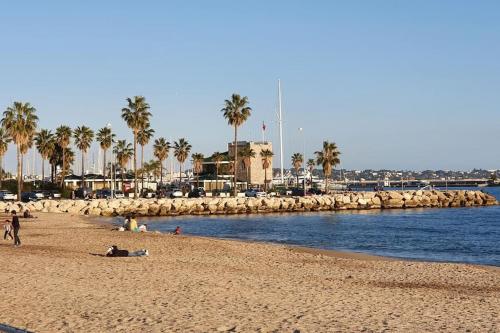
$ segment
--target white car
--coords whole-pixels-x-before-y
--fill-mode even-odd
[[[118,199],[126,198],[125,197],[125,196],[123,192],[118,190],[119,191],[115,191],[114,193],[114,197]]]
[[[183,194],[181,190],[179,189],[172,189],[166,193],[166,197],[174,198],[178,198],[183,197]]]
[[[17,195],[5,190],[1,190],[3,191],[0,191],[0,200],[5,201],[13,201],[17,200]]]

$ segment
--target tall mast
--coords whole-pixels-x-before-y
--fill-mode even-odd
[[[278,116],[279,130],[280,150],[280,165],[281,183],[284,184],[284,176],[283,157],[283,139],[282,118],[282,111],[281,90],[281,86],[279,78],[278,81]]]

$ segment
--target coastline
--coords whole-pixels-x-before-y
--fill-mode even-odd
[[[21,220],[22,247],[14,248],[11,242],[0,242],[2,272],[0,282],[4,286],[16,280],[16,288],[5,288],[3,297],[11,302],[0,302],[0,322],[38,332],[70,331],[149,332],[230,332],[265,331],[288,332],[295,331],[403,331],[495,331],[499,329],[497,319],[500,308],[500,271],[490,266],[393,260],[383,258],[252,242],[150,233],[133,233],[112,231],[109,226],[92,223],[93,218],[85,218],[78,215],[41,213],[37,220]],[[130,250],[148,248],[151,256],[144,258],[108,258],[101,256],[111,244]]]

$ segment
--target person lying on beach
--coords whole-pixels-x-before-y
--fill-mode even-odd
[[[23,213],[23,218],[36,218],[35,216],[31,215],[31,213],[27,208]]]
[[[7,238],[7,234],[9,236],[11,240],[13,239],[12,232],[12,226],[9,220],[5,220],[4,227],[4,240],[8,239]]]
[[[178,226],[177,226],[173,233],[175,235],[180,235],[182,232],[181,228]]]
[[[129,252],[128,250],[124,250],[118,249],[117,245],[113,245],[107,250],[106,255],[108,257],[133,257],[148,256],[149,254],[148,250],[146,249],[142,249],[137,251]]]

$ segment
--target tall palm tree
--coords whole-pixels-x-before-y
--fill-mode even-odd
[[[224,102],[225,106],[222,110],[224,117],[228,122],[228,124],[234,128],[234,143],[233,147],[234,166],[233,193],[235,197],[237,194],[237,190],[236,186],[237,180],[237,162],[238,158],[237,147],[237,137],[238,127],[242,125],[249,117],[251,114],[252,109],[248,105],[248,97],[242,97],[238,94],[232,94],[231,99]]]
[[[14,102],[12,106],[8,107],[3,114],[3,119],[1,120],[1,124],[5,129],[7,134],[11,137],[17,148],[17,160],[18,200],[21,200],[22,180],[22,167],[21,163],[23,152],[27,151],[27,147],[31,147],[32,140],[37,126],[38,118],[36,115],[36,109],[28,103]]]
[[[127,98],[127,107],[122,108],[122,119],[127,123],[128,127],[132,129],[134,137],[133,146],[134,152],[133,156],[134,158],[133,162],[134,174],[134,197],[137,197],[137,144],[138,134],[142,129],[146,128],[152,113],[149,112],[150,106],[146,101],[145,97],[141,96],[134,96],[135,99]]]
[[[218,191],[218,187],[219,171],[220,166],[221,162],[225,159],[225,156],[219,152],[214,152],[211,157],[216,167],[216,191]]]
[[[183,164],[186,160],[191,150],[192,146],[183,138],[182,138],[175,142],[174,143],[174,155],[177,159],[179,163],[179,168],[180,172],[179,175],[180,179],[179,182],[179,186],[182,186],[182,166]]]
[[[2,183],[4,171],[3,166],[3,158],[8,149],[8,145],[12,140],[10,136],[8,135],[3,127],[0,127],[0,188],[2,187]]]
[[[262,159],[262,166],[265,171],[265,182],[264,187],[265,185],[265,191],[267,191],[267,169],[270,167],[272,158],[274,155],[272,151],[268,149],[265,149],[260,152],[260,155]]]
[[[73,133],[76,147],[81,151],[82,175],[81,173],[82,179],[82,187],[85,187],[85,166],[84,168],[85,162],[85,155],[92,143],[94,136],[94,132],[89,127],[85,126],[80,126],[75,129]]]
[[[316,164],[316,163],[314,159],[308,159],[307,164],[308,169],[310,173],[310,184],[312,187],[313,177],[313,172],[315,168]]]
[[[170,143],[164,138],[163,137],[156,139],[154,142],[153,148],[153,152],[154,156],[158,159],[160,166],[160,183],[163,183],[163,178],[162,180],[163,172],[163,161],[167,159],[168,157],[169,152],[170,148]]]
[[[115,135],[112,131],[110,127],[104,127],[100,129],[99,129],[96,136],[96,141],[100,143],[100,147],[103,151],[103,169],[102,173],[103,177],[103,185],[105,184],[106,178],[106,156],[107,151],[112,145],[114,141]]]
[[[317,165],[322,165],[323,171],[325,178],[325,192],[328,193],[329,191],[328,181],[331,174],[332,170],[336,165],[340,163],[339,157],[340,153],[335,143],[331,143],[327,141],[323,141],[323,150],[315,152]]]
[[[296,175],[296,185],[298,188],[299,184],[299,171],[302,165],[303,161],[303,155],[299,153],[294,153],[291,158],[293,168],[295,169]]]
[[[134,152],[131,143],[127,143],[126,140],[118,140],[116,145],[114,146],[113,151],[116,157],[116,159],[121,168],[122,190],[124,190],[124,178],[126,167],[129,161],[132,157]]]
[[[64,157],[64,164],[63,171],[66,175],[67,172],[69,174],[70,169],[73,163],[74,163],[75,155],[75,154],[71,148],[67,148]]]
[[[44,174],[45,160],[49,159],[51,154],[53,153],[55,143],[55,139],[54,135],[50,130],[46,129],[41,129],[35,136],[35,143],[38,151],[42,158],[42,183],[44,180]]]
[[[199,188],[199,174],[202,172],[203,166],[204,155],[201,153],[193,153],[191,157],[192,157],[193,169],[197,176],[197,188]]]
[[[247,146],[242,149],[238,154],[242,159],[243,167],[245,168],[247,184],[247,189],[250,184],[250,175],[251,159],[256,157],[256,152],[251,148]]]
[[[137,137],[137,141],[141,147],[141,170],[144,170],[144,146],[147,145],[155,132],[154,129],[150,128],[150,124],[148,123],[147,123],[144,128],[143,128],[138,132]],[[144,176],[142,171],[141,173],[141,189],[145,188],[144,187]]]
[[[56,129],[56,140],[57,144],[61,147],[62,151],[62,164],[61,183],[61,187],[64,187],[64,181],[66,174],[66,160],[65,156],[68,146],[69,146],[71,141],[72,131],[70,127],[65,125],[62,125],[57,128]]]

